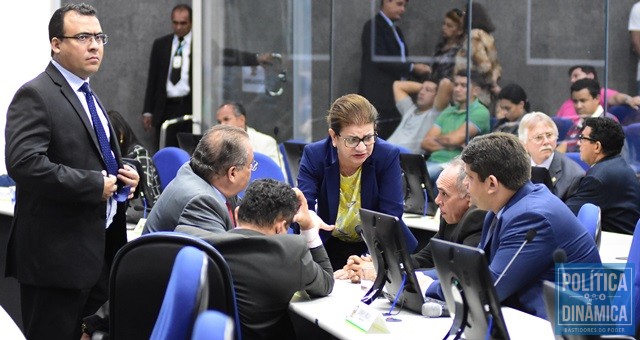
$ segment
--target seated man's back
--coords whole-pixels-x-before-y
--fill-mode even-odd
[[[295,335],[288,313],[289,302],[296,291],[305,290],[312,296],[326,296],[332,291],[334,283],[330,261],[318,233],[318,229],[327,227],[308,211],[308,205],[302,192],[272,179],[261,179],[253,182],[246,190],[244,199],[236,211],[237,228],[225,233],[214,233],[192,226],[180,226],[175,230],[201,238],[215,247],[227,261],[233,278],[244,339],[293,339]],[[298,222],[302,235],[287,235],[287,229],[291,222]]]

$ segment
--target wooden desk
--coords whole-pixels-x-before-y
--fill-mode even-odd
[[[290,310],[317,325],[332,335],[340,339],[442,339],[447,333],[452,323],[452,319],[447,317],[439,318],[429,318],[407,311],[403,311],[395,317],[403,321],[397,322],[386,322],[391,332],[387,334],[367,334],[346,321],[345,317],[356,305],[365,292],[361,290],[359,285],[342,280],[337,280],[333,292],[327,297],[310,300],[297,294],[290,304]],[[555,339],[550,323],[544,320],[517,310],[504,307],[503,314],[511,339]],[[378,299],[371,305],[376,309],[382,312],[387,312],[391,304],[385,299]]]

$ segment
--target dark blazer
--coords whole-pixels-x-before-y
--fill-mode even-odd
[[[16,182],[16,203],[7,252],[7,269],[4,275],[16,277],[21,284],[76,289],[84,289],[96,285],[104,263],[105,253],[112,254],[126,241],[126,231],[124,217],[125,203],[118,203],[118,213],[110,227],[105,232],[106,214],[106,202],[101,201],[104,184],[102,170],[106,169],[91,122],[75,92],[51,62],[44,72],[21,87],[15,95],[7,113],[6,138],[5,150],[8,173]],[[115,133],[111,127],[111,147],[121,168],[122,164]]]
[[[153,125],[159,127],[166,118],[164,113],[166,104],[167,95],[166,86],[171,58],[172,43],[174,34],[170,34],[159,38],[154,41],[151,52],[145,96],[143,109],[143,113],[153,113]],[[192,71],[193,67],[189,68],[189,84],[191,87],[192,77]]]
[[[298,177],[298,187],[305,195],[310,210],[314,210],[323,221],[331,225],[335,223],[337,216],[340,191],[340,171],[337,152],[336,148],[332,145],[331,136],[325,139],[306,145],[303,152]],[[402,221],[403,207],[403,199],[401,169],[399,161],[399,148],[377,137],[372,154],[362,165],[361,182],[361,208],[372,210],[398,217]],[[402,222],[409,252],[413,252],[418,242],[406,225]],[[331,234],[321,230],[321,234],[325,240]]]
[[[242,326],[242,335],[244,339],[291,339],[296,338],[288,314],[289,302],[296,291],[304,290],[312,296],[325,296],[332,292],[334,282],[332,268],[325,249],[321,246],[309,250],[304,238],[299,235],[265,235],[255,231],[246,229],[234,229],[226,233],[212,233],[195,227],[179,226],[175,232],[183,232],[198,237],[211,244],[222,254],[229,266],[234,282],[239,313]]]
[[[410,75],[411,62],[400,62],[401,51],[392,29],[379,12],[374,18],[368,21],[364,26],[361,38],[362,53],[361,66],[361,75],[358,93],[368,99],[381,114],[381,119],[394,118],[401,119],[396,110],[392,86],[394,81]],[[397,57],[397,61],[373,60],[373,57]],[[405,41],[401,30],[396,25],[396,30],[401,40]],[[391,112],[397,112],[393,117],[383,116]],[[405,54],[408,59],[408,47],[405,42]]]
[[[637,222],[640,217],[640,185],[633,170],[620,155],[606,157],[592,166],[581,181],[576,192],[564,202],[576,216],[584,203],[593,203],[601,208],[601,220],[602,230],[629,234],[633,234]]]
[[[563,153],[555,151],[554,156],[549,168],[549,172],[553,186],[555,195],[564,201],[577,190],[579,184],[585,173],[581,166],[569,158]]]
[[[457,224],[447,224],[442,218],[441,220],[438,232],[432,237],[465,245],[473,247],[477,247],[480,241],[483,224],[487,211],[481,210],[472,205],[465,213]],[[427,245],[415,254],[411,255],[413,262],[415,268],[432,268],[435,266],[433,260],[430,242]]]
[[[555,268],[552,253],[559,248],[566,252],[567,263],[601,263],[600,257],[593,238],[564,204],[543,185],[528,182],[515,193],[503,208],[494,228],[494,232],[489,235],[489,229],[496,214],[492,212],[487,213],[485,220],[479,247],[484,250],[488,258],[490,273],[494,282],[504,271],[505,275],[495,289],[503,306],[509,306],[542,318],[547,317],[542,295],[542,280],[555,281]],[[523,242],[527,233],[531,228],[537,232],[536,236],[524,247],[511,267],[505,273],[505,268]],[[427,296],[443,298],[439,285],[433,284],[427,289]]]

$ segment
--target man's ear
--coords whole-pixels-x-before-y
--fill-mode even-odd
[[[55,55],[56,54],[60,52],[60,45],[62,41],[59,38],[55,37],[50,41],[51,49]]]
[[[487,183],[488,194],[489,192],[490,194],[495,193],[498,189],[499,185],[499,181],[497,179],[494,175],[489,175],[485,180]]]

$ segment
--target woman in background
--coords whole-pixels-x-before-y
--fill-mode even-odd
[[[497,97],[498,101],[497,105],[504,114],[504,118],[499,119],[492,132],[503,132],[518,135],[518,127],[523,116],[530,111],[530,105],[525,90],[520,86],[516,84],[510,84],[501,89]]]
[[[134,159],[140,162],[144,173],[144,182],[141,181],[141,192],[146,202],[146,208],[149,209],[154,205],[160,193],[160,181],[154,164],[148,151],[141,144],[126,121],[119,112],[112,110],[108,112],[109,118],[116,133],[116,137],[120,147],[121,152],[124,157]]]
[[[465,37],[464,16],[464,11],[457,9],[452,9],[445,14],[444,20],[441,29],[441,38],[436,47],[436,51],[434,55],[435,60],[431,66],[431,80],[438,84],[441,79],[446,78],[452,79],[457,54],[461,47]]]
[[[349,94],[339,98],[331,105],[327,118],[329,135],[326,139],[307,145],[304,149],[298,177],[298,187],[305,195],[310,210],[314,210],[323,221],[336,227],[331,233],[321,231],[321,236],[334,270],[342,268],[350,255],[367,253],[367,247],[355,229],[361,224],[359,209],[364,208],[395,216],[401,220],[403,212],[403,197],[401,170],[399,159],[399,148],[377,137],[376,130],[377,111],[369,101],[360,95]],[[407,249],[411,254],[418,243],[404,223],[401,223],[407,242]]]

